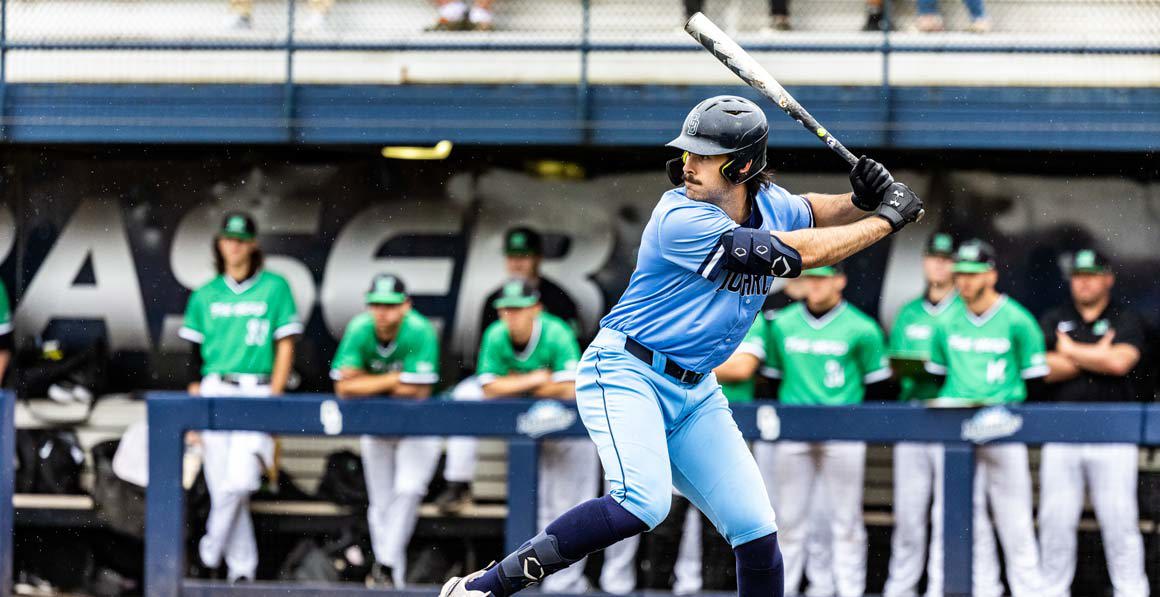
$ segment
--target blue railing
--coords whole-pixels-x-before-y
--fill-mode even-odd
[[[460,435],[505,438],[509,441],[508,484],[509,515],[504,526],[508,551],[535,533],[538,442],[544,438],[525,435],[519,421],[533,403],[523,400],[478,403],[444,402],[405,403],[378,400],[342,401],[328,395],[303,395],[276,399],[194,398],[179,392],[155,392],[148,395],[150,457],[146,523],[146,594],[155,597],[177,597],[181,595],[315,595],[319,589],[280,584],[237,587],[183,579],[185,526],[181,472],[185,430],[254,430],[280,434],[327,435]],[[942,442],[945,446],[945,509],[944,523],[946,596],[970,595],[974,448],[967,424],[982,422],[978,411],[967,409],[930,409],[900,404],[870,404],[851,407],[792,407],[758,403],[732,407],[742,433],[749,439],[814,441],[845,440],[885,443],[904,441]],[[1000,429],[991,441],[1125,443],[1160,446],[1160,405],[1121,404],[1030,405],[999,411]],[[0,597],[8,597],[11,590],[13,395],[2,392],[0,406],[0,505],[0,575]],[[546,438],[586,436],[582,425],[574,416]],[[341,594],[376,594],[366,590],[342,587]]]

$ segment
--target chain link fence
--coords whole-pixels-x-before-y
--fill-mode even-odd
[[[715,70],[681,28],[688,12],[701,9],[763,60],[777,60],[784,66],[772,70],[791,84],[924,84],[924,77],[950,84],[971,84],[981,74],[990,83],[1160,85],[1160,0],[519,0],[0,0],[4,15],[3,42],[8,77],[14,81],[183,81],[262,82],[283,80],[382,83],[421,82],[529,82],[714,83],[728,78],[721,68]]]

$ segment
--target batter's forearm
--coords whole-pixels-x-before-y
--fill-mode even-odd
[[[805,197],[810,203],[816,228],[846,225],[858,221],[871,213],[857,208],[852,202],[852,193],[835,195],[812,193],[806,193]]]
[[[796,250],[801,256],[803,269],[812,268],[835,264],[886,237],[892,232],[891,226],[884,218],[874,217],[863,219],[848,225],[820,228],[806,229],[771,233],[781,241]]]
[[[293,338],[284,338],[277,341],[275,348],[275,357],[274,364],[271,375],[270,385],[271,395],[280,395],[284,392],[293,362],[294,354],[294,342]]]

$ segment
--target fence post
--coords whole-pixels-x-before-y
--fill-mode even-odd
[[[15,395],[9,391],[0,391],[0,597],[12,597],[13,551],[13,539],[15,510],[13,503],[15,451],[15,431],[14,411]]]
[[[580,140],[583,145],[591,144],[590,106],[588,78],[588,67],[590,52],[590,0],[582,0],[581,6],[582,10],[581,33],[579,51],[580,49],[580,69],[577,92],[577,118],[581,127],[580,134]]]
[[[151,597],[179,597],[185,570],[185,519],[183,477],[184,434],[187,429],[202,427],[196,423],[208,419],[208,410],[202,401],[190,398],[182,400],[168,399],[147,401],[149,455],[148,460],[149,477],[146,490],[145,593]],[[198,416],[199,407],[205,414]]]
[[[949,597],[970,597],[972,585],[973,507],[973,482],[975,463],[974,445],[966,443],[946,443],[944,447],[943,529],[944,563],[944,596]]]
[[[286,130],[287,142],[293,144],[296,136],[294,120],[295,116],[295,96],[294,77],[293,73],[295,44],[294,37],[295,12],[296,0],[287,0],[288,6],[287,15],[286,60],[284,84],[284,115]]]
[[[505,525],[505,553],[514,552],[526,541],[532,538],[537,532],[538,494],[538,469],[539,447],[535,440],[528,438],[514,438],[509,441],[508,448],[507,492],[508,498],[508,513]]]

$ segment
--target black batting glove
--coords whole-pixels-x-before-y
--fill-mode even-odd
[[[889,222],[894,232],[898,231],[908,224],[919,221],[925,213],[922,200],[908,187],[902,183],[892,183],[888,188],[883,199],[874,211],[874,215],[882,218]]]
[[[852,202],[855,206],[864,211],[874,211],[882,201],[887,190],[894,182],[892,175],[883,165],[865,156],[861,156],[856,164],[850,172],[850,177],[853,193]]]

